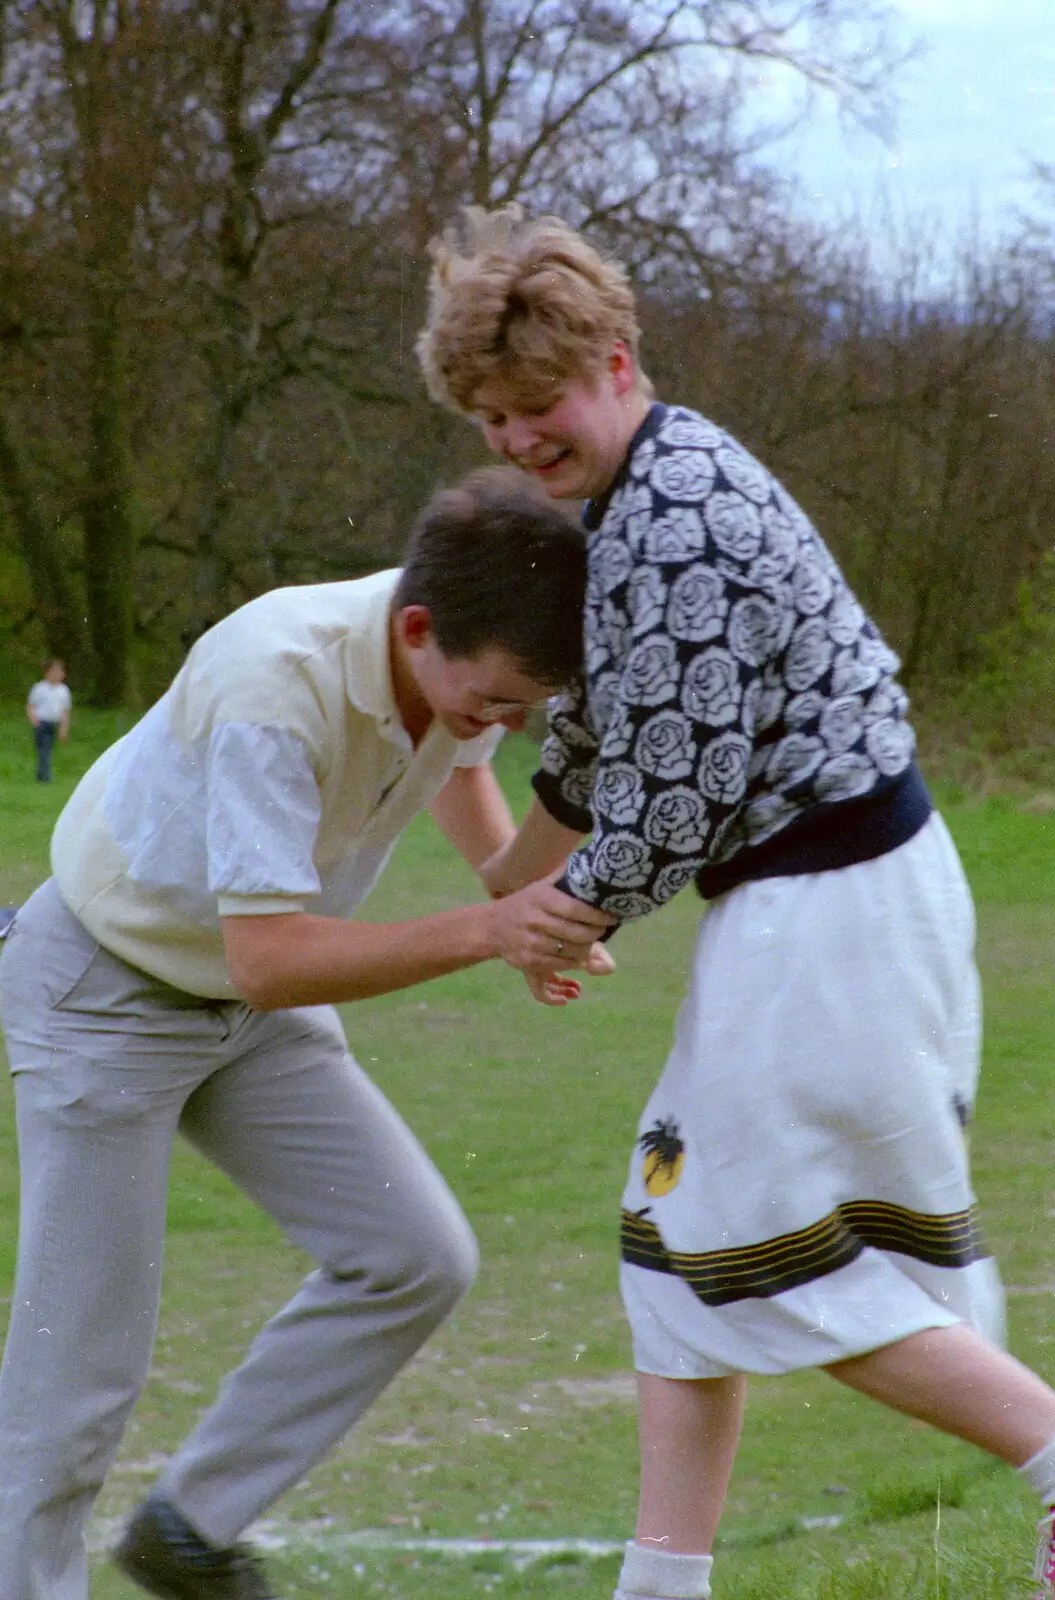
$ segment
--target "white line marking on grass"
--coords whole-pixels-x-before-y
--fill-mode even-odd
[[[344,1552],[379,1555],[416,1553],[464,1559],[488,1554],[506,1556],[517,1571],[538,1560],[574,1555],[594,1559],[623,1554],[624,1542],[579,1538],[490,1540],[477,1538],[437,1537],[403,1538],[376,1529],[342,1530],[328,1518],[312,1522],[293,1523],[268,1520],[252,1525],[245,1536],[265,1553],[305,1550],[334,1555]],[[99,1519],[92,1523],[87,1543],[91,1554],[107,1553],[117,1543],[124,1525],[123,1519]],[[795,1519],[803,1532],[841,1527],[842,1516],[802,1517]]]
[[[530,1561],[546,1557],[574,1554],[595,1558],[621,1554],[625,1543],[581,1538],[494,1540],[464,1537],[394,1537],[378,1530],[338,1530],[331,1526],[279,1524],[262,1522],[249,1530],[248,1537],[266,1551],[316,1547],[334,1553],[343,1550],[378,1553],[426,1553],[465,1559],[489,1553]]]
[[[309,1549],[334,1553],[358,1551],[378,1554],[429,1553],[463,1559],[493,1552],[526,1562],[546,1557],[574,1554],[594,1558],[621,1554],[625,1543],[581,1538],[491,1540],[476,1538],[437,1537],[403,1538],[376,1529],[342,1530],[328,1518],[312,1522],[293,1523],[267,1519],[251,1526],[244,1537],[264,1551],[291,1551]],[[124,1518],[96,1518],[91,1525],[87,1542],[91,1554],[107,1553],[117,1543],[125,1525]]]

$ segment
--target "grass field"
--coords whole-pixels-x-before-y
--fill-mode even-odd
[[[423,1138],[477,1227],[485,1263],[475,1292],[348,1441],[280,1504],[266,1530],[283,1594],[294,1597],[566,1596],[610,1597],[618,1558],[567,1551],[530,1560],[504,1549],[505,1540],[621,1540],[630,1534],[637,1480],[629,1351],[616,1291],[616,1220],[630,1131],[664,1054],[700,904],[687,892],[663,912],[619,936],[620,973],[562,1014],[534,1006],[514,975],[496,965],[345,1010],[354,1051]],[[904,1600],[1010,1600],[1027,1595],[1034,1504],[1011,1472],[810,1374],[756,1383],[715,1569],[715,1600],[859,1600],[896,1594]],[[985,1222],[1010,1286],[1012,1348],[1050,1377],[1055,1376],[1055,1267],[1051,1080],[1055,1057],[1055,815],[1020,803],[941,796],[978,898],[988,1023],[986,1070],[973,1149]],[[304,1263],[224,1180],[183,1149],[173,1171],[165,1297],[152,1375],[101,1503],[93,1537],[101,1547],[182,1436],[263,1319],[296,1284]],[[45,874],[49,826],[76,776],[118,729],[116,718],[82,712],[49,790],[32,783],[29,731],[14,711],[0,713],[0,904],[17,904]],[[367,915],[409,917],[475,896],[474,881],[425,821],[410,830]],[[0,1285],[9,1284],[15,1244],[17,1175],[7,1078],[0,1108]],[[502,750],[502,774],[516,803],[523,803],[532,750],[513,740]],[[442,1537],[495,1541],[495,1548],[457,1557],[404,1546]],[[99,1561],[92,1600],[130,1600],[133,1592]]]

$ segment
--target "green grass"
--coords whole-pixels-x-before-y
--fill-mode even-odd
[[[610,1597],[615,1559],[543,1558],[520,1569],[497,1551],[459,1559],[335,1543],[334,1532],[373,1529],[380,1538],[451,1537],[624,1539],[631,1532],[637,1477],[629,1346],[616,1290],[616,1217],[633,1123],[662,1061],[685,976],[699,903],[687,892],[661,914],[619,935],[620,972],[563,1013],[535,1006],[513,973],[493,965],[345,1010],[353,1050],[418,1132],[458,1194],[480,1236],[484,1265],[476,1290],[358,1429],[274,1510],[277,1532],[300,1537],[270,1558],[285,1593],[299,1600],[363,1596]],[[907,1600],[991,1600],[1026,1596],[1033,1504],[1015,1476],[966,1447],[882,1410],[813,1373],[755,1383],[716,1568],[715,1600],[863,1600],[895,1593]],[[987,1059],[973,1153],[984,1218],[1010,1286],[1012,1348],[1050,1377],[1055,1371],[1051,1080],[1055,1046],[1055,816],[1013,802],[947,791],[941,798],[977,895],[987,1002]],[[181,1148],[173,1170],[165,1295],[153,1372],[98,1510],[103,1534],[125,1514],[205,1405],[264,1317],[284,1301],[304,1263],[222,1177]],[[30,735],[16,713],[0,712],[0,903],[17,904],[46,873],[48,829],[76,777],[119,728],[115,717],[81,712],[50,789],[33,784]],[[475,896],[473,878],[424,819],[409,831],[367,915],[410,917]],[[14,1248],[17,1180],[7,1081],[0,1113],[0,1278],[9,1280]],[[532,750],[509,740],[500,760],[510,794],[523,803]],[[130,1600],[133,1592],[100,1562],[92,1600]]]

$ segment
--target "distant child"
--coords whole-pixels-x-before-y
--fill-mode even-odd
[[[897,663],[808,518],[779,482],[721,427],[685,407],[656,403],[637,358],[638,324],[628,276],[555,217],[526,220],[513,208],[468,212],[465,236],[436,241],[430,316],[418,346],[432,395],[478,423],[488,444],[556,498],[589,502],[584,686],[554,704],[533,806],[517,839],[480,870],[492,894],[510,893],[568,863],[556,888],[621,923],[649,913],[694,882],[709,904],[669,1059],[639,1124],[622,1210],[622,1284],[639,1375],[642,1483],[638,1524],[619,1579],[618,1600],[698,1600],[710,1594],[711,1551],[741,1432],[746,1375],[821,1367],[852,1388],[976,1444],[1022,1471],[1045,1505],[1036,1573],[1042,1595],[1055,1596],[1055,1393],[998,1347],[1001,1287],[977,1227],[962,1128],[975,1093],[980,1020],[971,899],[954,847],[918,773]]]
[[[38,782],[50,782],[52,777],[52,752],[56,738],[65,741],[68,736],[72,701],[70,691],[66,683],[66,668],[63,659],[53,657],[46,662],[42,678],[30,689],[26,709],[28,718],[33,727],[37,758],[36,778]]]

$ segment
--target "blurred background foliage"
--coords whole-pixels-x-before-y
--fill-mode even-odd
[[[904,679],[933,719],[980,749],[1051,751],[1055,621],[1055,251],[1055,176],[1038,168],[1034,211],[998,243],[935,238],[924,219],[821,231],[767,157],[782,133],[824,95],[867,126],[887,115],[909,44],[887,0],[103,0],[6,0],[0,21],[0,694],[22,694],[47,650],[67,656],[75,693],[102,706],[141,705],[164,686],[191,639],[233,606],[273,585],[341,577],[397,561],[410,520],[434,486],[484,457],[475,431],[427,401],[412,350],[424,307],[427,240],[467,201],[554,210],[630,264],[642,298],[646,364],[661,396],[697,406],[741,437],[799,496],[904,661]]]

